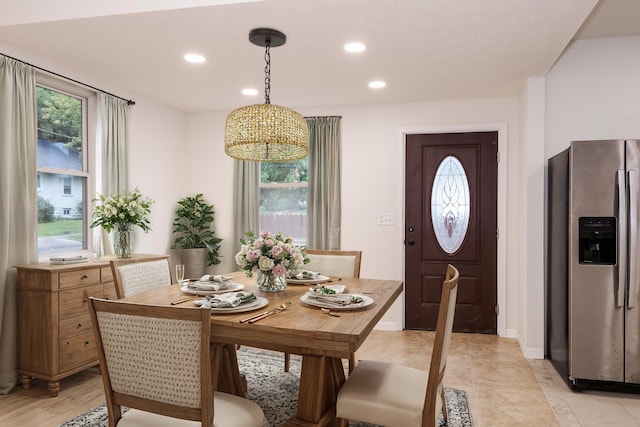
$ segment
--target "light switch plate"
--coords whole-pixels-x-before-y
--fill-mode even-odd
[[[378,214],[378,225],[385,226],[389,226],[393,225],[393,214],[389,213],[380,213],[382,214]]]

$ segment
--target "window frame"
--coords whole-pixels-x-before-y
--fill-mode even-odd
[[[82,170],[64,170],[48,167],[40,167],[36,165],[36,176],[40,173],[51,173],[61,175],[79,176],[87,181],[82,191],[83,209],[82,213],[83,223],[83,238],[81,250],[38,253],[39,262],[47,262],[50,256],[68,254],[80,254],[90,256],[92,249],[91,229],[90,225],[93,212],[93,205],[92,200],[96,192],[96,166],[98,159],[96,135],[97,127],[97,93],[82,86],[45,73],[41,71],[36,71],[36,86],[59,92],[80,99],[83,111],[82,119],[83,137],[83,143]],[[41,192],[40,187],[37,194]]]

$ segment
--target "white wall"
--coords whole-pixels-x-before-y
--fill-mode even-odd
[[[399,128],[492,123],[506,123],[508,128],[509,164],[518,161],[518,147],[519,107],[517,98],[494,99],[464,100],[403,104],[296,109],[303,115],[342,115],[343,162],[342,207],[342,249],[363,249],[361,276],[402,280],[403,276],[402,254],[403,222],[400,188],[403,172],[399,159],[403,158],[402,146],[398,140]],[[216,232],[223,240],[223,263],[215,268],[218,273],[234,269],[232,233],[232,191],[233,161],[224,154],[223,141],[223,130],[226,113],[204,113],[189,115],[189,148],[199,166],[190,169],[188,184],[190,190],[203,192],[207,200],[216,206]],[[517,320],[517,248],[508,246],[507,279],[507,328],[518,329]],[[517,182],[517,167],[509,168],[507,189],[508,217],[517,218],[517,205],[511,202],[519,189],[510,182]],[[383,327],[398,328],[401,324],[400,304],[396,303],[383,319]],[[377,213],[393,213],[395,226],[390,227],[377,225]],[[517,234],[516,221],[510,220],[504,236],[511,242],[509,237]]]
[[[546,104],[546,136],[545,155],[547,159],[567,148],[572,140],[640,138],[640,36],[629,37],[581,40],[572,45],[547,75]]]

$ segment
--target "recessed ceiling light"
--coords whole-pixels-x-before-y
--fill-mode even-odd
[[[253,96],[258,95],[258,91],[257,89],[249,88],[244,88],[246,89],[242,89],[242,93],[245,95],[249,96]]]
[[[362,52],[366,50],[366,46],[362,43],[358,42],[351,42],[344,45],[344,50],[351,53],[358,53]]]
[[[203,55],[193,53],[189,53],[184,55],[184,59],[188,62],[195,63],[203,63],[207,60],[206,59]]]
[[[371,88],[375,89],[384,88],[386,85],[387,84],[383,81],[372,81],[367,85]]]

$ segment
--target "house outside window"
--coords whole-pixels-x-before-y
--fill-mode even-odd
[[[87,249],[88,221],[87,215],[90,211],[89,183],[91,182],[89,168],[90,143],[89,130],[95,130],[95,119],[89,117],[88,110],[90,105],[95,107],[95,95],[81,87],[58,81],[50,77],[38,76],[36,89],[37,109],[37,175],[38,197],[38,253],[44,257],[56,253],[75,252]]]
[[[291,236],[297,245],[306,245],[307,217],[308,173],[308,157],[303,159],[290,162],[261,162],[260,179],[260,207],[259,211],[260,231],[267,230],[274,233],[281,232],[287,236]]]

